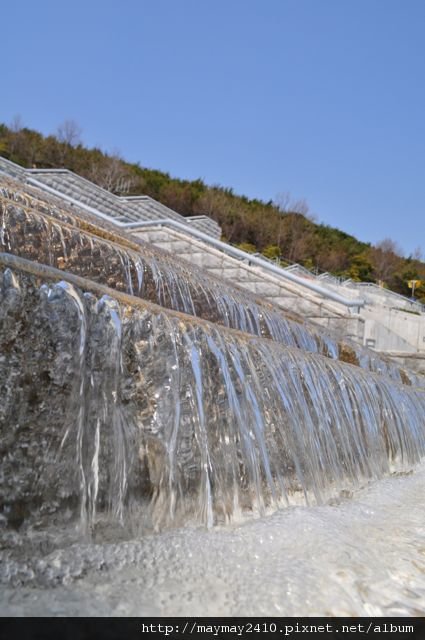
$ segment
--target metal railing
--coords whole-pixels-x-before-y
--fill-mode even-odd
[[[125,222],[120,219],[104,213],[98,209],[87,204],[32,177],[38,172],[55,173],[51,170],[26,170],[15,166],[23,172],[19,175],[25,174],[26,182],[71,204],[123,229],[133,230],[162,226],[170,227],[210,245],[223,253],[246,263],[259,267],[265,271],[292,282],[303,288],[310,290],[326,299],[331,300],[346,307],[354,312],[358,312],[365,303],[364,299],[350,299],[324,288],[309,280],[296,275],[277,265],[269,262],[266,258],[245,252],[206,234],[189,224],[184,224],[170,218],[140,222]],[[89,184],[91,188],[98,186],[83,178],[75,176]],[[59,169],[57,173],[73,174],[67,170]],[[6,159],[5,163],[13,168],[14,164]],[[7,167],[7,172],[11,175],[10,167]]]
[[[120,225],[127,229],[132,230],[152,228],[164,226],[173,228],[187,235],[190,235],[210,245],[224,253],[248,264],[257,266],[282,278],[290,281],[304,288],[311,290],[325,298],[329,299],[351,309],[359,310],[366,302],[362,299],[350,299],[322,287],[306,279],[296,275],[285,269],[269,262],[265,259],[261,258],[254,254],[248,253],[221,241],[211,237],[206,234],[188,226],[170,219],[168,220],[161,219],[156,221],[148,221],[140,223],[134,222]]]
[[[409,298],[391,290],[382,287],[374,283],[360,282],[352,282],[351,285],[356,288],[362,288],[366,289],[369,288],[380,295],[388,297],[405,304],[409,306],[410,309],[414,309],[421,313],[425,313],[425,306],[416,300],[409,299]]]
[[[25,177],[27,182],[93,214],[124,229],[131,229],[164,226],[170,227],[196,238],[237,259],[249,264],[255,265],[265,270],[297,284],[351,309],[358,309],[366,304],[364,299],[350,299],[316,283],[325,280],[337,287],[351,286],[349,288],[371,287],[383,294],[396,298],[412,309],[416,309],[422,314],[425,310],[425,306],[389,290],[385,290],[373,283],[357,283],[334,276],[326,272],[318,274],[317,270],[310,270],[303,266],[284,259],[279,259],[289,265],[284,267],[262,255],[245,252],[203,232],[196,225],[204,216],[184,217],[148,196],[134,196],[120,197],[105,190],[85,178],[66,169],[25,169],[6,159],[0,157],[0,171],[2,166],[8,174],[20,178]],[[78,184],[89,193],[95,191],[101,192],[102,197],[108,199],[113,208],[113,201],[121,205],[144,202],[160,217],[152,220],[128,222],[128,218],[134,217],[135,212],[126,216],[112,216],[60,190],[46,184],[36,178],[37,174],[65,175]]]

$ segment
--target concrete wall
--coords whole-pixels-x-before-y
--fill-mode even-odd
[[[228,281],[235,285],[250,291],[286,310],[295,312],[328,329],[341,332],[344,336],[349,337],[361,344],[363,343],[364,321],[357,313],[352,313],[343,305],[332,301],[266,270],[256,265],[249,264],[249,255],[246,262],[229,256],[221,251],[199,240],[169,228],[159,227],[134,231],[133,235],[177,255],[191,263],[206,270],[211,274]]]
[[[365,332],[365,344],[383,352],[388,351],[400,351],[421,353],[425,354],[425,316],[411,313],[392,308],[372,307],[368,306],[362,313],[366,317]]]

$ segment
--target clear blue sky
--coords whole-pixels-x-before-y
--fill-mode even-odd
[[[0,120],[8,124],[19,113],[24,125],[51,134],[64,119],[76,119],[83,131],[83,143],[110,151],[118,150],[124,158],[186,178],[199,178],[233,188],[235,192],[266,200],[275,199],[279,192],[290,192],[294,199],[305,198],[319,221],[338,227],[365,241],[376,242],[388,236],[396,240],[407,255],[419,245],[425,252],[425,0],[119,0],[22,1],[2,5],[2,64]]]

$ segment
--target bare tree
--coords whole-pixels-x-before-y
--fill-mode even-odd
[[[401,257],[403,252],[402,248],[393,240],[387,237],[375,245],[376,248],[386,252],[390,252],[394,254],[399,257]]]
[[[284,249],[285,257],[292,261],[301,259],[307,248],[308,240],[306,237],[306,228],[305,219],[311,220],[314,218],[309,215],[309,207],[305,199],[294,200],[289,192],[280,192],[276,198],[275,205],[280,213],[276,239],[278,246],[284,245]]]
[[[82,131],[78,124],[73,120],[70,119],[65,121],[59,125],[56,131],[55,137],[57,141],[56,147],[57,161],[60,166],[65,166],[72,153],[72,148],[78,145],[81,141],[81,135]]]
[[[116,150],[111,156],[105,156],[103,161],[92,164],[89,174],[89,179],[110,192],[121,195],[128,194],[133,186],[134,180],[130,173],[125,166],[124,161]]]
[[[399,265],[401,260],[402,250],[391,238],[385,238],[370,250],[370,255],[377,280],[386,281],[396,269]]]
[[[280,212],[285,213],[287,213],[290,209],[290,204],[292,200],[291,194],[288,192],[280,192],[276,197],[274,204]]]
[[[16,114],[12,119],[11,124],[10,122],[9,128],[14,134],[18,133],[22,130],[23,126],[22,117],[18,114]]]
[[[240,213],[233,199],[218,186],[207,189],[197,201],[195,207],[195,213],[207,215],[217,221],[222,227],[224,235],[229,242],[239,241],[241,235],[245,228],[243,217]]]
[[[423,261],[423,254],[422,250],[420,246],[417,246],[414,251],[412,255],[412,259],[416,261]]]
[[[274,203],[279,213],[279,219],[277,232],[276,239],[276,244],[279,248],[281,246],[282,238],[282,234],[284,226],[283,214],[288,213],[291,200],[290,192],[282,192],[277,195],[276,200]]]
[[[298,213],[305,216],[305,217],[309,217],[310,212],[308,203],[304,198],[296,200],[294,200],[289,192],[282,192],[277,195],[275,202],[274,203],[281,213]]]
[[[57,129],[56,136],[59,141],[60,142],[73,147],[77,146],[81,141],[82,128],[72,119],[68,119],[59,125]]]
[[[11,134],[9,137],[8,146],[10,155],[12,156],[20,151],[22,146],[23,138],[22,130],[23,128],[22,117],[18,114],[13,117],[9,127]]]

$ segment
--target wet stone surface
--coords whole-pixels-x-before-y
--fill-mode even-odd
[[[122,300],[83,290],[64,280],[56,282],[39,275],[5,268],[0,286],[0,382],[3,397],[0,406],[1,485],[2,512],[9,528],[19,530],[29,523],[78,519],[86,532],[95,528],[98,514],[106,514],[111,522],[138,521],[142,509],[145,526],[157,528],[191,521],[207,525],[229,521],[243,511],[258,513],[301,499],[319,503],[344,487],[386,474],[393,468],[406,469],[419,460],[425,448],[423,428],[425,393],[323,357],[290,349],[267,340],[220,329],[202,321],[171,315],[145,305],[132,306]]]

